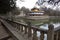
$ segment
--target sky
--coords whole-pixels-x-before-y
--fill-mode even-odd
[[[24,0],[24,2],[22,2],[19,0],[16,1],[16,6],[20,8],[24,6],[27,8],[31,9],[32,8],[36,5],[34,4],[39,0]]]
[[[22,2],[19,0],[16,1],[16,6],[20,8],[24,6],[25,7],[31,9],[35,6],[35,7],[39,8],[40,6],[36,5],[36,2],[39,0],[24,0],[24,2]],[[41,6],[44,7],[50,8],[54,10],[60,10],[60,2],[56,5],[49,4],[48,2],[44,2]],[[45,0],[47,1],[49,0]]]

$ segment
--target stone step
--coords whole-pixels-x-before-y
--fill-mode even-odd
[[[1,24],[0,25],[0,39],[4,39],[9,37],[9,35]]]
[[[13,35],[15,39],[22,40],[27,40],[25,38],[21,36],[22,35],[18,33],[14,28],[14,27],[7,22],[3,20],[0,21],[4,24],[5,28],[7,28],[7,29],[10,33],[12,37]]]

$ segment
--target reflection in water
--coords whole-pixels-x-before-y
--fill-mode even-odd
[[[30,20],[32,21],[21,18],[18,18],[16,19],[19,23],[21,19],[22,20],[23,20],[25,24],[26,21],[30,21],[32,24],[33,26],[33,23],[39,25],[36,27],[40,26],[38,27],[44,29],[48,30],[48,24],[50,24],[50,23],[54,25],[54,28],[58,27],[59,25],[60,27],[60,17],[49,17],[52,19],[40,20]],[[47,40],[47,34],[44,34],[44,40]],[[39,38],[41,34],[40,33],[38,30],[37,33],[38,38]],[[32,32],[33,34],[33,29]]]
[[[39,38],[41,34],[39,34],[41,33],[37,31],[37,37]],[[44,40],[47,40],[47,34],[44,34]]]
[[[43,24],[45,25],[40,26],[40,28],[48,30],[48,24]],[[60,23],[52,23],[54,25],[54,29],[55,28],[60,26]],[[44,34],[44,40],[47,40],[47,34]],[[41,36],[40,32],[37,32],[37,33],[38,38],[40,34]]]
[[[39,38],[41,34],[39,34],[41,33],[37,31],[37,37]],[[44,34],[44,40],[47,40],[47,34]]]
[[[45,24],[41,26],[39,27],[47,30],[48,30],[48,24]],[[52,23],[54,25],[54,29],[55,28],[60,26],[60,23]]]

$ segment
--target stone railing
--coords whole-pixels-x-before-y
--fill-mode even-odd
[[[44,34],[47,34],[47,40],[56,40],[54,38],[54,34],[57,34],[55,33],[54,32],[54,26],[53,25],[49,25],[48,29],[49,28],[48,30],[42,29],[36,27],[32,27],[29,22],[28,25],[22,24],[15,22],[11,21],[7,21],[12,25],[13,25],[14,29],[15,28],[22,33],[23,31],[25,36],[25,34],[28,34],[28,38],[31,38],[31,40],[44,40]],[[39,38],[37,36],[37,31],[41,33],[39,34],[41,34]]]
[[[28,23],[28,25],[22,24],[21,23],[13,22],[14,21],[6,20],[6,19],[4,19],[5,20],[12,25],[13,27],[16,28],[17,31],[21,32],[21,33],[24,33],[25,36],[27,34],[27,38],[29,40],[29,38],[31,38],[30,40],[44,40],[44,37],[45,37],[44,34],[47,34],[47,40],[60,40],[60,38],[59,38],[60,36],[59,35],[60,35],[60,31],[59,31],[60,29],[59,27],[54,29],[54,26],[51,24],[48,26],[48,30],[42,29],[36,27],[32,27],[30,23]],[[37,37],[37,30],[41,35],[39,35],[40,37]],[[3,18],[2,18],[3,19]]]

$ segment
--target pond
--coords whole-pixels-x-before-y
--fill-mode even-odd
[[[32,25],[33,26],[44,29],[48,30],[48,24],[53,24],[54,25],[54,29],[55,28],[60,26],[60,17],[50,17],[49,19],[41,20],[28,20],[24,18],[17,18],[17,20],[15,21],[21,22],[22,19],[24,23],[25,23],[29,21]],[[47,34],[44,34],[44,40],[47,40]],[[40,32],[37,31],[37,35],[39,38]]]
[[[48,24],[44,24],[39,27],[39,28],[43,29],[48,30]],[[60,26],[60,23],[50,23],[54,25],[54,29],[55,28]],[[44,40],[47,40],[47,34],[44,34]],[[38,38],[40,34],[41,35],[39,31],[37,31],[37,36]]]
[[[48,26],[49,24],[53,24],[54,25],[54,29],[55,28],[60,26],[60,18],[55,18],[57,17],[53,18],[50,18],[47,22],[46,21],[43,25],[39,26],[39,28],[48,30]],[[44,40],[47,40],[47,34],[44,34]],[[37,33],[38,38],[40,34],[41,36],[40,32],[37,32]]]
[[[48,30],[48,24],[44,24],[39,27],[39,28],[43,29]],[[55,28],[60,26],[60,23],[52,23],[54,25],[54,29]],[[47,34],[44,34],[44,40],[47,40]],[[37,31],[37,36],[38,38],[40,34],[41,35],[39,31]]]
[[[40,28],[48,30],[48,24],[43,24],[43,25],[38,28]],[[50,23],[54,25],[54,28],[56,28],[60,26],[60,23]]]
[[[21,22],[27,24],[27,22],[30,22],[32,26],[36,26],[39,27],[43,25],[45,27],[49,25],[47,24],[51,24],[51,23],[56,26],[57,25],[59,25],[60,23],[60,16],[58,17],[52,16],[47,19],[35,20],[34,19],[32,20],[20,17],[19,18],[15,18],[14,20],[21,23]]]
[[[48,30],[48,24],[53,24],[54,25],[54,29],[55,28],[60,26],[60,18],[54,17],[55,18],[50,18],[49,21],[40,26],[40,28],[43,28]]]

